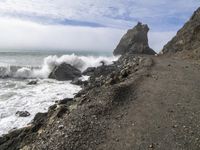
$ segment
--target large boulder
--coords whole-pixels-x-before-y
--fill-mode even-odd
[[[111,73],[117,69],[117,66],[114,64],[110,65],[104,65],[96,67],[90,67],[85,70],[85,72],[84,70],[82,74],[85,75],[96,77],[99,77],[103,75],[104,76],[105,76]]]
[[[78,77],[81,77],[81,71],[70,65],[70,64],[63,63],[55,67],[51,73],[50,72],[49,78],[55,79],[61,81],[68,80],[72,80]]]
[[[148,38],[147,33],[148,35],[149,27],[147,25],[143,25],[143,24],[139,22],[133,29],[128,30],[128,32],[124,35],[120,41],[120,42],[114,51],[114,55],[123,55],[127,53],[136,54],[149,54],[153,55],[156,54],[155,51],[150,48],[148,42]]]
[[[172,53],[180,51],[192,51],[196,49],[200,48],[200,8],[198,8],[194,13],[188,22],[179,30],[174,38],[165,45],[162,51],[164,53]]]

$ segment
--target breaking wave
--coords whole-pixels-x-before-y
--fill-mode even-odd
[[[102,56],[96,57],[98,56],[80,56],[73,54],[71,55],[64,55],[60,57],[56,56],[57,55],[51,56],[47,56],[49,57],[44,58],[43,62],[44,63],[37,67],[27,66],[15,66],[5,65],[0,67],[0,78],[20,78],[24,79],[35,78],[48,78],[49,75],[55,66],[59,66],[58,65],[63,63],[67,63],[82,71],[83,71],[89,67],[96,67],[101,65],[101,63],[99,62],[104,61],[106,65],[107,64],[111,64],[119,58],[114,56],[108,57]]]

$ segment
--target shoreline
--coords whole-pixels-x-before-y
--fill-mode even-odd
[[[8,100],[5,100],[0,102],[2,108],[0,112],[2,114],[2,118],[0,123],[1,127],[0,129],[1,129],[0,133],[2,133],[0,136],[4,135],[2,134],[7,134],[17,128],[18,129],[27,126],[34,118],[37,113],[42,112],[47,112],[49,107],[55,103],[55,101],[60,100],[66,97],[70,97],[68,98],[74,97],[73,95],[78,92],[77,91],[77,90],[81,90],[80,86],[77,86],[70,83],[70,81],[61,82],[52,80],[50,79],[43,79],[36,81],[38,82],[30,86],[29,83],[33,80],[19,80],[19,81],[15,79],[2,79],[1,84],[6,84],[10,87],[6,88],[7,87],[1,88],[5,90],[0,92],[3,93],[7,92],[11,96],[7,98],[6,95],[1,95],[1,97]],[[28,112],[26,113],[28,114],[23,117],[21,115],[21,117],[16,114],[18,112]],[[12,95],[11,91],[13,91],[13,95],[15,94],[17,96],[13,97]],[[55,86],[59,86],[59,88],[55,89],[54,88]],[[6,121],[6,126],[5,124]]]
[[[83,123],[85,124],[86,119],[74,119],[77,117],[84,114],[89,118],[94,121],[95,117],[91,118],[92,114],[101,115],[100,111],[104,111],[101,113],[107,113],[109,107],[111,108],[113,102],[109,100],[109,101],[105,100],[104,102],[100,103],[97,101],[92,101],[88,100],[95,97],[94,96],[89,98],[87,97],[91,94],[99,94],[109,93],[108,91],[104,91],[110,89],[112,90],[116,88],[115,87],[119,86],[119,88],[123,88],[123,86],[127,87],[127,78],[134,78],[133,84],[135,80],[140,80],[140,76],[144,74],[153,63],[151,58],[146,58],[142,56],[137,56],[133,55],[132,58],[128,55],[130,61],[126,61],[129,59],[124,59],[122,58],[118,60],[120,62],[121,66],[119,70],[123,70],[124,67],[124,72],[122,71],[118,72],[116,69],[116,73],[115,71],[116,76],[111,75],[113,73],[110,73],[104,77],[100,79],[97,77],[94,82],[91,77],[89,81],[90,82],[89,86],[80,91],[72,100],[66,99],[55,104],[50,106],[47,113],[40,113],[36,114],[32,124],[28,127],[16,130],[0,138],[0,147],[3,148],[10,146],[8,143],[12,142],[16,143],[12,146],[19,147],[29,144],[30,140],[35,138],[41,134],[46,132],[42,130],[44,130],[53,124],[57,124],[51,129],[58,130],[64,128],[61,122],[67,119],[62,119],[64,116],[68,117],[76,122]],[[136,77],[131,77],[133,72],[133,76],[135,71],[138,72],[138,79],[134,79]],[[76,130],[75,128],[83,130],[80,126],[78,127],[74,127],[74,130]],[[30,139],[24,139],[24,136],[29,137]],[[70,124],[74,122],[70,120]],[[65,128],[69,128],[67,124]],[[70,132],[74,132],[70,128]],[[100,91],[101,88],[104,92]],[[76,115],[77,112],[81,113]],[[132,60],[136,60],[133,63]],[[122,65],[121,62],[125,62]],[[99,83],[99,81],[104,83]],[[118,103],[117,101],[113,103]],[[110,76],[112,77],[107,79]],[[90,108],[88,111],[88,107]],[[60,136],[62,137],[62,133]],[[73,143],[70,144],[69,146]]]
[[[199,53],[200,39],[200,7],[194,13],[190,20],[178,31],[176,36],[163,47],[162,54],[156,54],[154,50],[149,47],[147,34],[149,30],[148,25],[139,22],[135,27],[129,30],[122,38],[114,51],[114,55],[121,55],[121,57],[111,65],[105,65],[104,61],[101,66],[94,68],[88,68],[86,73],[91,73],[90,79],[81,91],[75,95],[74,99],[65,99],[49,107],[48,113],[43,113],[37,114],[31,126],[15,131],[0,138],[0,149],[5,150],[94,150],[123,150],[137,149],[146,150],[166,150],[164,149],[177,150],[200,149],[200,130],[199,126],[200,122],[200,105],[199,101],[200,97],[200,80],[199,76],[200,72]],[[66,71],[61,69],[61,73],[66,73]]]

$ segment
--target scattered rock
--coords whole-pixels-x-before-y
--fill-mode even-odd
[[[149,47],[147,34],[149,30],[149,27],[147,25],[143,25],[143,24],[139,22],[133,29],[128,30],[128,31],[122,38],[120,42],[114,51],[114,55],[123,55],[127,53],[138,54],[147,54],[154,55],[156,54],[154,50],[153,50]]]
[[[125,69],[120,72],[122,78],[124,78],[128,77],[128,76],[130,73],[131,72],[127,69]]]
[[[146,59],[142,58],[141,58],[139,63],[144,67],[149,67],[153,65],[153,59],[151,58],[144,58]]]
[[[68,103],[74,100],[72,99],[74,98],[66,98],[64,99],[56,102],[60,105],[67,104]]]
[[[27,85],[36,85],[38,81],[36,80],[35,80],[28,82]]]
[[[105,61],[100,61],[100,62],[102,65],[103,67],[105,65]]]
[[[17,111],[16,114],[16,116],[21,117],[26,117],[30,116],[30,113],[27,111]]]
[[[70,65],[70,64],[63,63],[58,66],[56,66],[50,74],[49,77],[50,78],[62,81],[67,80],[72,80],[78,77],[81,77],[81,71]]]
[[[153,143],[149,145],[149,148],[153,149],[154,148],[155,148],[154,144]]]
[[[36,125],[39,124],[41,125],[46,119],[47,117],[47,113],[37,113],[34,118],[32,122],[32,123]]]
[[[82,81],[81,79],[77,78],[76,78],[70,83],[72,84],[82,86],[80,85],[85,86],[88,84],[88,81]]]
[[[171,127],[176,128],[178,127],[178,125],[174,125]]]
[[[83,72],[83,75],[90,75],[92,78],[92,76],[96,77],[105,76],[111,73],[117,69],[117,66],[114,64],[110,65],[103,65],[96,68],[91,68],[85,69],[87,70]]]
[[[63,114],[66,114],[64,113],[68,111],[68,109],[65,105],[61,105],[58,109],[57,115],[55,115],[59,118],[63,116]]]
[[[84,71],[81,73],[84,75],[91,76],[94,72],[96,68],[97,67],[89,67]]]
[[[60,130],[62,130],[64,127],[64,125],[59,125],[58,128]]]
[[[107,65],[98,67],[97,68],[94,73],[95,76],[97,77],[104,76],[108,75],[114,71],[116,71],[117,68],[116,65]]]

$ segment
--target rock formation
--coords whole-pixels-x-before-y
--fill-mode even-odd
[[[194,13],[188,22],[178,31],[176,36],[169,42],[165,45],[162,52],[165,53],[173,52],[184,51],[194,50],[200,47],[200,8],[198,8]]]
[[[27,111],[17,111],[16,114],[16,116],[21,117],[26,117],[30,116],[30,113]]]
[[[149,27],[147,25],[143,25],[143,24],[139,22],[133,29],[128,30],[128,32],[124,35],[120,41],[120,42],[114,51],[114,55],[122,55],[127,53],[138,54],[149,54],[153,55],[156,54],[155,51],[150,48],[148,44],[148,38],[147,33],[148,35]]]
[[[83,75],[85,75],[99,77],[102,75],[107,75],[111,73],[113,71],[117,69],[117,66],[113,64],[114,65],[104,65],[96,67],[90,67],[86,69],[83,73]]]
[[[91,76],[94,72],[96,68],[97,67],[89,67],[84,71],[81,73],[84,75]]]
[[[72,80],[78,77],[81,77],[81,71],[70,65],[65,63],[63,63],[58,66],[56,66],[50,74],[49,77],[50,78],[62,81],[65,80]]]
[[[28,81],[27,85],[36,85],[38,81],[37,80],[33,80],[29,82]]]

